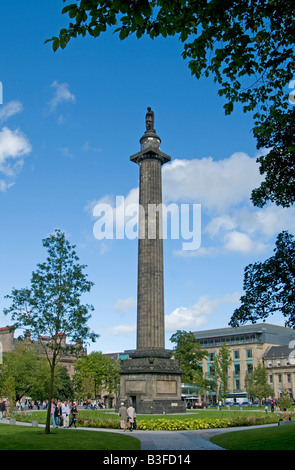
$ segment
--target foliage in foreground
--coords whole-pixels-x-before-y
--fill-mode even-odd
[[[49,39],[55,52],[60,46],[63,50],[72,38],[89,35],[96,38],[108,30],[118,33],[121,41],[134,34],[138,38],[144,36],[153,39],[160,36],[164,38],[176,36],[183,44],[182,56],[187,63],[193,76],[197,78],[212,76],[219,87],[218,94],[226,99],[224,106],[225,114],[231,114],[236,104],[241,104],[243,111],[253,114],[254,125],[253,134],[257,140],[257,148],[271,150],[257,159],[260,164],[260,173],[266,177],[260,187],[252,192],[252,203],[261,208],[268,202],[273,202],[284,207],[289,207],[295,203],[295,145],[294,128],[295,116],[294,95],[289,95],[290,87],[294,89],[294,62],[295,58],[294,41],[295,34],[294,2],[290,0],[258,0],[244,1],[228,0],[224,2],[217,0],[206,1],[184,0],[143,0],[139,1],[119,0],[62,0],[70,4],[64,6],[62,13],[68,16],[68,25],[60,30],[59,36],[55,36]]]

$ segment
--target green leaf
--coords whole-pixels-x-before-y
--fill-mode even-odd
[[[52,47],[54,52],[58,49],[60,45],[60,41],[59,38],[55,38],[53,41]]]
[[[119,36],[120,39],[123,40],[128,36],[128,33],[126,29],[121,29]]]

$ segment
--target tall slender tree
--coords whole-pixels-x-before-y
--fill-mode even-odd
[[[47,358],[50,368],[50,384],[48,394],[48,410],[45,431],[48,435],[50,431],[50,410],[53,393],[55,369],[63,353],[81,353],[83,342],[87,340],[95,341],[98,335],[90,331],[87,322],[91,316],[90,312],[95,308],[91,305],[81,303],[81,296],[91,290],[93,283],[88,280],[84,270],[86,266],[78,263],[79,259],[75,251],[75,246],[70,245],[65,236],[59,229],[43,240],[43,246],[47,249],[48,255],[46,261],[37,265],[37,270],[32,273],[30,288],[13,289],[11,294],[6,296],[11,300],[11,305],[3,311],[6,315],[10,314],[12,321],[16,321],[12,327],[30,330],[31,339],[39,342]],[[72,345],[65,345],[65,337],[71,341]]]
[[[214,368],[216,376],[218,387],[218,395],[225,400],[227,396],[228,378],[228,371],[229,367],[232,362],[231,353],[230,349],[224,344],[220,348],[217,353],[214,357]]]
[[[259,404],[261,405],[263,399],[273,396],[273,388],[269,385],[268,380],[268,376],[267,371],[261,363],[258,363],[257,367],[253,369],[252,373],[246,376],[246,386],[247,392],[249,397],[256,398],[259,400]]]

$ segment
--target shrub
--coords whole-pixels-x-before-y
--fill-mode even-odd
[[[147,420],[141,419],[137,421],[137,429],[142,430],[164,430],[168,431],[187,430],[208,429],[219,428],[223,428],[231,426],[230,422],[225,419],[173,419],[163,419]]]
[[[110,419],[82,418],[78,417],[77,420],[77,424],[79,427],[98,428],[116,429],[120,429],[120,423],[118,420]]]

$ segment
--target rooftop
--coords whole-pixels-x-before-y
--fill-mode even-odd
[[[273,333],[287,334],[289,335],[291,334],[295,336],[295,330],[288,328],[276,325],[265,323],[259,323],[255,324],[245,325],[238,327],[229,327],[223,328],[198,331],[193,332],[197,339],[209,338],[223,336],[229,336],[245,334],[270,332]]]

